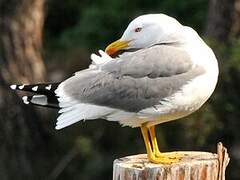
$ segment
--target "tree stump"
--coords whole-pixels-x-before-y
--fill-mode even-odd
[[[117,159],[114,161],[113,172],[113,180],[225,180],[225,171],[230,159],[228,155],[225,147],[223,147],[222,143],[218,143],[217,154],[207,152],[203,152],[183,151],[178,153],[184,154],[183,159],[179,162],[168,165],[164,164],[154,164],[149,162],[146,154],[142,154],[124,157],[124,158]]]

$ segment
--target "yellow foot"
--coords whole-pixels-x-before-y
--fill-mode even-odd
[[[157,152],[159,153],[154,154],[153,156],[149,157],[149,160],[153,163],[159,164],[157,163],[166,164],[170,164],[179,162],[184,156],[184,154],[178,153],[177,152],[163,153]]]
[[[167,157],[171,159],[182,159],[185,155],[183,153],[175,152],[168,152],[162,153],[158,151],[159,152],[156,152],[154,153],[156,157],[163,157],[161,156]]]

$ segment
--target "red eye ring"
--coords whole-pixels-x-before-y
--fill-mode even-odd
[[[137,28],[133,31],[138,32],[139,32],[143,29],[140,27]]]

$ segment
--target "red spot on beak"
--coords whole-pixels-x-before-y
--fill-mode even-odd
[[[116,53],[118,51],[114,48],[110,48],[106,50],[106,53],[111,56],[112,55]]]

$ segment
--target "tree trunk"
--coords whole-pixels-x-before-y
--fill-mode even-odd
[[[41,57],[42,36],[43,16],[43,0],[1,0],[0,3],[0,86],[0,140],[1,144],[0,149],[0,179],[37,179],[38,175],[35,170],[34,163],[38,161],[39,155],[43,152],[44,144],[45,132],[42,127],[37,114],[31,107],[25,107],[15,92],[11,91],[8,84],[17,83],[26,83],[43,81],[45,77],[45,67]]]
[[[43,0],[2,0],[0,4],[0,29],[1,37],[0,35],[1,58],[1,75],[6,82],[20,81],[25,83],[43,81],[45,76],[45,67],[42,60],[41,56],[42,38],[42,28],[44,19],[43,14]]]
[[[208,17],[207,21],[206,30],[205,32],[206,36],[213,38],[219,41],[224,41],[228,40],[230,32],[231,32],[233,20],[234,2],[236,0],[210,0],[209,3]]]
[[[232,31],[234,36],[239,37],[240,35],[240,0],[235,0],[234,11],[233,24]]]
[[[175,180],[225,180],[225,171],[227,166],[229,162],[229,158],[226,150],[220,142],[218,145],[218,154],[216,154],[205,152],[190,152],[192,151],[178,152],[185,155],[180,162],[171,164],[154,164],[149,162],[145,154],[130,156],[118,159],[114,161],[113,174],[113,180]]]

